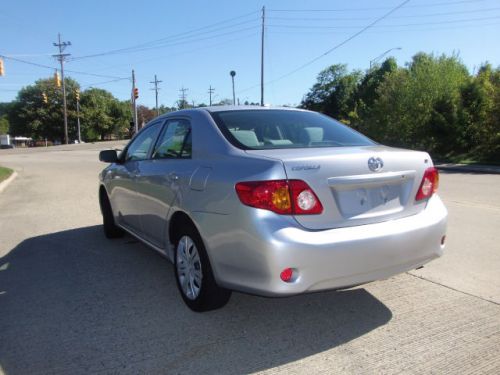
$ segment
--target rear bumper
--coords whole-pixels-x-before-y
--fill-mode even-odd
[[[276,215],[270,212],[245,207],[245,214],[229,215],[216,215],[197,212],[194,216],[206,245],[216,279],[220,285],[232,289],[267,296],[282,296],[322,290],[343,288],[385,278],[420,266],[442,255],[444,246],[440,242],[446,232],[447,212],[439,197],[435,194],[429,201],[425,210],[420,213],[406,218],[368,225],[319,231],[306,230],[297,224],[292,218]],[[280,278],[281,271],[288,267],[296,269],[298,276],[292,283],[285,283]]]

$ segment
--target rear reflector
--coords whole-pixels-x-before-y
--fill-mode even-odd
[[[418,201],[421,200],[426,199],[432,196],[434,192],[436,192],[438,188],[439,182],[439,177],[438,170],[433,167],[429,167],[425,172],[421,183],[415,199]]]
[[[271,180],[269,181],[256,181],[240,182],[236,184],[235,188],[240,201],[244,204],[253,207],[269,210],[279,214],[308,215],[322,213],[323,209],[322,205],[318,198],[311,188],[303,180]]]
[[[292,281],[293,271],[293,269],[289,268],[287,268],[283,270],[280,275],[281,280],[285,282],[289,282]]]

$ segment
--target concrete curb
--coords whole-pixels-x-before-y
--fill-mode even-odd
[[[14,172],[5,180],[1,182],[0,183],[0,193],[14,180],[17,176],[18,175],[16,171],[12,171]]]

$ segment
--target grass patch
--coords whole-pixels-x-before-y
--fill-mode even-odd
[[[0,182],[1,182],[7,179],[13,172],[14,171],[8,168],[2,167],[0,165]]]
[[[481,165],[500,166],[500,160],[492,159],[484,159],[478,158],[472,153],[466,153],[462,154],[449,154],[441,157],[439,156],[433,157],[433,160],[440,163],[450,163],[470,165]]]

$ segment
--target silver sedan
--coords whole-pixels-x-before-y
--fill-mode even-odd
[[[382,146],[344,125],[324,115],[304,110],[254,107],[209,107],[174,112],[156,118],[141,130],[119,155],[113,150],[101,151],[100,160],[111,164],[101,172],[99,196],[105,235],[110,238],[121,236],[126,231],[165,256],[174,263],[177,285],[184,301],[194,311],[204,311],[221,307],[228,302],[232,290],[267,296],[284,296],[314,291],[344,288],[388,277],[420,266],[443,254],[447,217],[447,210],[436,193],[439,177],[427,153]]]

